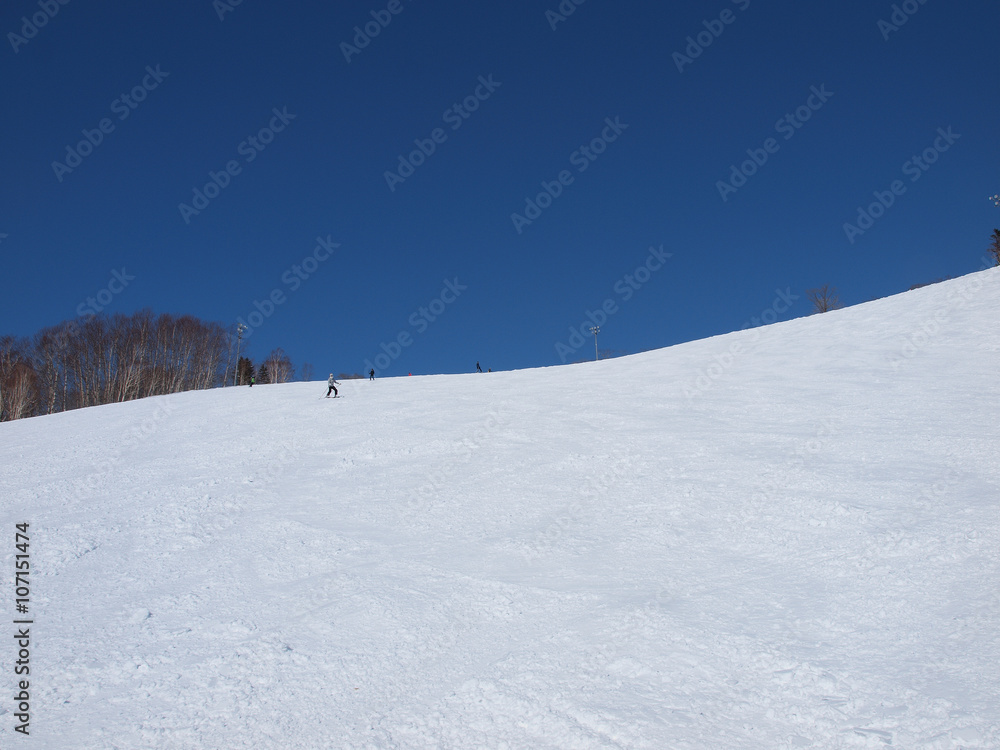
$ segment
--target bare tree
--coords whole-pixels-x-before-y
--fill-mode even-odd
[[[825,284],[821,288],[805,290],[808,298],[814,305],[814,312],[821,313],[840,308],[842,307],[838,297],[836,288]]]
[[[31,416],[35,413],[38,394],[36,376],[31,364],[22,359],[15,364],[12,371],[3,386],[4,398],[4,408],[10,420]]]
[[[65,383],[65,364],[64,357],[65,347],[60,345],[59,327],[45,328],[35,335],[32,342],[32,349],[41,400],[39,407],[41,414],[50,414],[60,410],[62,406],[61,397]]]
[[[29,356],[27,342],[9,337],[0,338],[0,421],[8,421],[33,415],[36,411],[38,396],[37,378]]]
[[[284,383],[289,382],[293,379],[294,371],[291,361],[287,354],[280,347],[273,350],[265,359],[262,366],[267,368],[270,383]]]
[[[128,315],[89,315],[42,330],[29,339],[0,336],[0,421],[187,390],[212,388],[228,382],[227,373],[232,363],[233,334],[217,323],[207,323],[191,316],[155,315],[148,309]],[[270,356],[260,382],[287,382],[294,376],[292,362],[282,349],[276,349]],[[239,380],[247,383],[253,370],[252,363],[241,356],[239,364]]]

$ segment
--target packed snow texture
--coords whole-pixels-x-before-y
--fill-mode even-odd
[[[889,747],[934,750],[1000,747],[1000,324],[1000,270],[991,270],[859,306],[615,360],[535,370],[343,382],[340,399],[324,399],[324,382],[193,392],[1,424],[0,449],[6,609],[14,620],[14,524],[30,522],[32,574],[31,737],[14,732],[14,639],[1,648],[0,744],[5,748],[637,748],[711,750]]]

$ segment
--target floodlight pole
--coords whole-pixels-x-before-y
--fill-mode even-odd
[[[597,334],[601,331],[599,326],[589,328],[590,332],[594,335],[595,341],[595,361],[599,361],[597,338]]]
[[[243,323],[238,323],[237,326],[238,339],[237,358],[234,375],[234,387],[238,385],[239,362],[240,358],[240,351],[242,334],[246,327]]]

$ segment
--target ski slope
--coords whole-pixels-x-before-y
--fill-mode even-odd
[[[829,748],[1000,748],[1000,270],[990,270],[864,305],[615,360],[537,370],[344,382],[341,399],[324,399],[324,382],[193,392],[0,424],[4,609],[14,620],[14,524],[31,523],[30,738],[15,732],[14,638],[0,646],[0,748],[636,748],[718,750]]]

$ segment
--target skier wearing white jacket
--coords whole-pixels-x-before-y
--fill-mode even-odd
[[[329,398],[331,390],[334,394],[334,397],[337,397],[338,391],[335,385],[339,385],[339,382],[335,380],[333,373],[330,373],[328,381],[328,391],[326,395]]]

